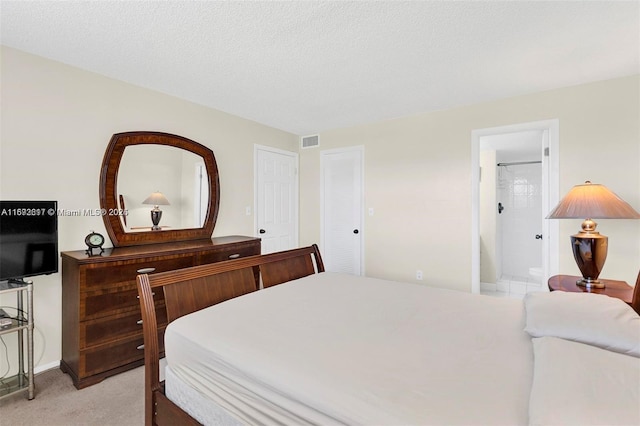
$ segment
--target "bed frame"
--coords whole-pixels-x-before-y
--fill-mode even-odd
[[[156,306],[154,302],[154,291],[163,290],[168,322],[198,310],[260,289],[260,280],[265,288],[324,271],[324,267],[318,247],[314,245],[307,247],[264,255],[254,256],[149,275],[143,274],[136,277],[140,302],[144,337],[145,383],[145,425],[198,425],[199,423],[166,397],[164,391],[164,382],[160,382],[160,369],[159,362],[162,354],[159,342],[159,326],[156,315]]]

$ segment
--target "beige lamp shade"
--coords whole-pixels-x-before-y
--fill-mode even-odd
[[[551,219],[578,218],[585,219],[582,223],[582,230],[570,237],[572,250],[576,263],[582,274],[582,278],[577,281],[578,285],[590,288],[604,288],[605,284],[598,279],[606,260],[608,248],[608,238],[596,231],[597,223],[591,219],[597,218],[608,219],[640,219],[640,214],[614,193],[602,185],[587,181],[583,184],[574,186],[569,192],[551,212],[546,218]]]
[[[169,201],[167,199],[161,192],[157,191],[153,193],[142,202],[142,204],[155,205],[170,205]]]
[[[547,219],[576,218],[584,219],[587,218],[592,219],[596,218],[613,219],[640,219],[640,214],[636,211],[627,203],[603,185],[599,184],[593,184],[588,181],[583,184],[574,186],[569,192],[549,214]]]

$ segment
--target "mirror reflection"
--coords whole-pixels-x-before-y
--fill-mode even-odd
[[[145,145],[130,145],[125,148],[117,175],[117,196],[120,209],[127,210],[128,214],[120,216],[125,232],[151,232],[161,230],[171,230],[203,227],[209,203],[208,175],[203,157],[173,146],[148,144]]]

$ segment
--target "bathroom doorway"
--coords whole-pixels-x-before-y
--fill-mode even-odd
[[[557,119],[548,121],[473,131],[473,154],[475,175],[473,197],[473,267],[472,288],[473,292],[519,297],[531,291],[546,291],[547,278],[556,273],[558,268],[557,243],[558,226],[544,217],[558,200],[557,140],[558,133]]]

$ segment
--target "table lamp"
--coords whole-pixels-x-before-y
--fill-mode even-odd
[[[151,211],[151,218],[153,225],[151,230],[160,230],[159,223],[162,216],[162,212],[159,206],[162,205],[171,205],[165,196],[161,192],[157,191],[153,193],[142,202],[142,204],[154,205],[154,207]]]
[[[582,223],[582,230],[577,234],[570,236],[574,258],[582,274],[582,279],[578,280],[576,284],[588,288],[605,288],[605,284],[597,279],[604,265],[607,256],[608,238],[596,231],[597,223],[592,219],[640,219],[640,214],[627,203],[603,185],[587,181],[583,184],[574,186],[553,210],[548,214],[547,219],[587,218]]]

